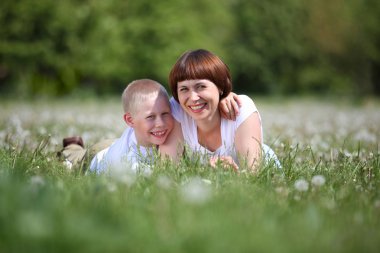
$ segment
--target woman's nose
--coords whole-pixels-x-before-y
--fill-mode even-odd
[[[190,96],[191,100],[193,100],[194,101],[199,99],[199,96],[197,92],[193,91],[192,90]]]

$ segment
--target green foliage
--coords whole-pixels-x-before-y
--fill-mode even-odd
[[[271,166],[264,166],[259,175],[243,172],[238,174],[221,167],[214,169],[194,163],[188,160],[178,165],[158,163],[153,166],[153,175],[136,174],[126,174],[122,179],[107,176],[83,175],[64,169],[62,165],[54,160],[54,154],[29,150],[19,153],[9,150],[0,150],[0,225],[0,249],[7,252],[16,251],[43,252],[53,250],[57,252],[128,251],[153,252],[219,252],[244,251],[319,252],[332,249],[336,252],[355,252],[360,249],[369,252],[376,252],[378,244],[379,208],[379,154],[364,158],[340,154],[335,160],[309,161],[304,155],[309,150],[295,150],[287,146],[283,149],[303,160],[283,163],[285,174]],[[314,175],[323,175],[326,180],[324,184],[312,183]],[[296,182],[300,178],[309,185],[306,190],[297,189]],[[14,162],[5,162],[10,156]],[[288,153],[281,153],[282,158]]]
[[[376,89],[376,80],[369,80],[375,77],[376,69],[372,62],[379,62],[379,48],[377,43],[380,29],[373,26],[373,19],[378,19],[372,11],[379,9],[378,4],[371,5],[365,4],[361,1],[302,1],[297,0],[281,1],[243,1],[235,2],[234,13],[239,13],[235,18],[237,22],[236,34],[232,37],[230,61],[240,90],[263,91],[270,93],[281,93],[312,92],[319,93],[332,92],[336,94],[356,92],[360,94],[368,94]],[[367,34],[371,34],[371,39],[367,39]],[[372,10],[368,11],[367,6],[371,6]]]
[[[197,48],[206,48],[216,53],[230,66],[236,89],[243,92],[282,93],[299,93],[306,92],[347,94],[352,93],[365,95],[380,92],[378,75],[380,62],[379,40],[380,34],[378,13],[380,9],[378,1],[373,0],[327,1],[273,0],[269,1],[243,0],[201,1],[170,0],[159,2],[144,0],[110,1],[92,0],[70,0],[55,2],[47,0],[34,1],[28,0],[2,0],[0,7],[0,90],[27,96],[41,94],[59,96],[85,89],[92,90],[99,94],[115,92],[119,93],[126,83],[134,79],[148,77],[166,84],[169,71],[176,60],[184,51]]]

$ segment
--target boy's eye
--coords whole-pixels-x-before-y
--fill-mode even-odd
[[[147,119],[153,119],[155,117],[152,115],[150,115],[145,118]]]

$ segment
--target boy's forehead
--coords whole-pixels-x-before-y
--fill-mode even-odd
[[[170,105],[169,100],[167,96],[162,94],[152,94],[148,96],[147,96],[140,101],[139,102],[136,107],[136,112],[139,113],[143,113],[149,111],[161,111],[165,110],[170,109]]]

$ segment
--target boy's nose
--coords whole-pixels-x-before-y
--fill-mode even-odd
[[[161,126],[165,125],[164,120],[162,117],[157,117],[156,120],[155,124],[156,122],[156,126]]]

